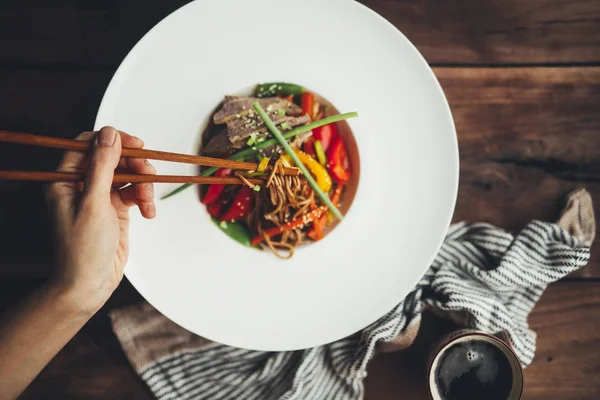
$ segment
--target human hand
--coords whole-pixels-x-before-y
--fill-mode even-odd
[[[57,261],[55,273],[49,284],[59,288],[84,312],[95,312],[104,304],[121,281],[129,252],[129,208],[136,204],[144,217],[150,219],[156,217],[152,183],[133,184],[122,188],[122,184],[114,185],[112,181],[115,171],[142,174],[156,174],[155,168],[144,159],[121,158],[121,147],[142,148],[144,143],[141,139],[105,126],[98,132],[83,132],[76,140],[94,140],[93,149],[90,154],[67,152],[57,168],[61,172],[85,172],[85,183],[56,182],[50,185],[47,192],[47,197],[55,222],[56,250]]]

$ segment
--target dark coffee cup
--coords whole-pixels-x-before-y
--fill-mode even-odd
[[[523,372],[521,363],[509,344],[503,338],[482,332],[470,330],[463,330],[453,333],[444,338],[432,354],[429,370],[429,384],[430,392],[434,400],[518,400],[522,398],[523,384]]]

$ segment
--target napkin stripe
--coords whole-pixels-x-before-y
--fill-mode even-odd
[[[548,284],[585,265],[589,259],[589,249],[557,225],[533,220],[516,236],[487,224],[479,223],[474,224],[462,223],[451,226],[444,243],[432,264],[413,291],[389,313],[357,334],[331,344],[296,352],[262,352],[239,349],[217,344],[166,356],[144,367],[140,374],[158,399],[233,400],[359,400],[364,394],[363,382],[367,364],[375,352],[378,343],[392,340],[418,318],[424,308],[432,308],[456,318],[469,314],[468,326],[493,333],[504,330],[524,366],[528,365],[533,358],[537,336],[527,327],[527,317]]]

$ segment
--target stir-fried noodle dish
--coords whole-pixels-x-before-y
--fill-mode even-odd
[[[269,248],[279,258],[291,258],[298,246],[322,240],[342,218],[349,208],[357,188],[359,171],[358,153],[355,140],[345,120],[357,116],[356,112],[339,114],[332,105],[320,96],[298,85],[287,83],[266,83],[258,85],[253,96],[226,96],[214,114],[202,138],[201,155],[256,163],[256,168],[250,171],[210,168],[203,169],[200,174],[205,176],[236,177],[241,181],[239,185],[214,184],[200,187],[201,202],[222,230],[236,240],[249,246]]]

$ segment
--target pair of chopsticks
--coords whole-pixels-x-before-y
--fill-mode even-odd
[[[247,162],[167,152],[146,149],[122,148],[122,157],[137,158],[192,164],[213,167],[252,171],[257,169],[258,164]],[[35,135],[26,133],[0,131],[0,142],[10,143],[83,152],[89,152],[91,142]],[[113,183],[141,183],[145,182],[162,183],[215,184],[243,184],[241,180],[235,177],[155,175],[128,174],[114,174]],[[55,182],[76,182],[84,180],[84,174],[78,173],[25,171],[0,171],[0,180],[15,180]],[[301,172],[296,168],[283,168],[283,174],[297,176]],[[261,184],[265,180],[257,179],[247,179],[254,184]]]

